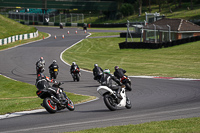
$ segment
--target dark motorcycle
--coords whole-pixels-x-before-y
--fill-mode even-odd
[[[98,73],[100,74],[96,76],[95,75],[94,80],[97,80],[100,84],[101,82],[101,78],[103,74],[102,72],[100,73]]]
[[[125,85],[127,87],[124,89],[131,91],[132,90],[131,85],[131,81],[129,77],[125,75],[121,78],[120,79],[121,83]]]
[[[53,66],[53,68],[49,70],[51,80],[52,79],[56,79],[58,74],[58,67],[57,66]]]
[[[76,68],[78,67],[76,65],[75,67],[71,74],[72,74],[72,76],[74,81],[80,81],[80,69]]]
[[[46,89],[40,90],[39,89],[36,93],[42,100],[43,98],[43,101],[42,106],[50,113],[56,113],[56,111],[67,108],[68,109],[71,111],[73,111],[75,108],[73,103],[66,95],[63,91],[63,88],[60,88],[60,85],[64,83],[57,83],[53,84],[53,87],[59,88],[58,89],[57,93],[59,93],[59,98],[60,99],[56,98],[56,94],[52,93],[52,91],[50,92],[51,91]]]

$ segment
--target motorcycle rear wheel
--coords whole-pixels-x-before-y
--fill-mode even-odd
[[[57,109],[57,107],[56,103],[54,103],[52,99],[48,97],[46,97],[43,101],[43,105],[46,110],[50,113],[56,113]]]
[[[117,109],[117,105],[114,98],[110,95],[109,94],[105,94],[107,95],[104,95],[104,102],[109,110],[114,111]]]
[[[67,97],[68,102],[66,104],[68,105],[66,106],[68,110],[73,111],[74,111],[75,107],[72,101],[68,98]]]

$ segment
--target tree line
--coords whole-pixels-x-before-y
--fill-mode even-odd
[[[191,10],[193,10],[194,6],[194,4],[200,4],[200,0],[113,0],[116,1],[118,4],[118,14],[125,16],[127,16],[131,15],[135,13],[138,13],[138,15],[141,15],[143,10],[143,6],[147,7],[148,8],[148,12],[151,13],[152,9],[151,6],[153,5],[157,5],[158,7],[158,12],[160,12],[162,11],[164,7],[168,7],[170,13],[171,11],[172,13],[172,6],[176,8],[176,9],[181,8],[183,3],[187,3],[189,4],[188,8]]]

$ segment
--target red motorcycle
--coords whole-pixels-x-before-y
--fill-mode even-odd
[[[78,67],[76,65],[75,67],[71,74],[74,81],[78,81],[76,82],[80,81],[80,69],[76,68]]]
[[[129,77],[125,75],[121,78],[120,79],[121,83],[125,85],[127,87],[124,89],[131,91],[132,90],[131,85],[131,81]]]

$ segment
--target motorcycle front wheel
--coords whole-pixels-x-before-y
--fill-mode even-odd
[[[56,103],[53,102],[51,98],[47,97],[43,100],[43,105],[46,110],[50,113],[56,113],[57,109],[57,107]]]
[[[77,83],[80,79],[80,78],[78,74],[76,75]]]
[[[75,107],[72,101],[68,98],[67,97],[68,102],[67,103],[67,107],[66,105],[67,109],[69,109],[70,111],[74,111]]]
[[[126,83],[125,85],[127,90],[130,91],[132,90],[131,85],[130,83]]]
[[[126,106],[124,106],[128,109],[132,109],[130,108],[132,107],[130,99],[127,97],[126,98]]]
[[[114,98],[110,95],[109,94],[105,94],[107,95],[104,95],[104,102],[109,110],[114,111],[117,109],[117,105]]]

